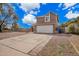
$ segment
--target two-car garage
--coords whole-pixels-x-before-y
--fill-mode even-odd
[[[53,25],[44,25],[40,26],[36,26],[36,32],[39,33],[53,33]]]

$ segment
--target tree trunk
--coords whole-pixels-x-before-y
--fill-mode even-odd
[[[0,32],[2,32],[2,26],[0,24]]]

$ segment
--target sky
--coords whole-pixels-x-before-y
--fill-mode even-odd
[[[11,5],[15,8],[14,9],[15,13],[17,14],[19,18],[18,23],[19,27],[22,28],[29,28],[36,23],[37,19],[35,18],[38,16],[42,16],[48,13],[49,11],[58,15],[58,22],[59,20],[58,25],[60,25],[72,19],[73,18],[75,18],[79,16],[79,3],[17,3],[19,4],[16,3]]]

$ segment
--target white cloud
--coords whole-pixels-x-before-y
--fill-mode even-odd
[[[32,14],[36,14],[35,15],[39,12],[40,4],[38,3],[25,3],[27,4],[23,3],[22,3],[20,7],[21,8],[26,12],[28,12],[27,15],[25,15],[23,19],[22,18],[23,23],[29,24],[33,24],[32,25],[36,23],[36,21],[37,21],[35,16]],[[36,11],[32,10],[34,9],[37,8],[37,10]]]
[[[75,11],[74,13],[71,11],[70,11],[64,16],[69,19],[75,18],[79,16],[79,12]]]
[[[23,23],[29,24],[33,24],[32,25],[36,23],[37,21],[35,16],[31,14],[27,14],[29,15],[24,16],[23,20],[22,18]]]
[[[38,3],[21,3],[20,9],[21,8],[26,12],[35,8],[39,9],[40,8],[40,4]]]
[[[40,12],[39,8],[40,10],[40,3],[21,3],[20,8],[22,8],[22,10],[25,10],[23,11],[28,12],[27,15],[25,15],[23,19],[22,18],[23,23],[29,24],[33,24],[32,25],[36,23],[37,21],[36,17],[33,15],[35,15],[39,12]],[[41,3],[45,5],[47,4],[45,3]],[[33,10],[36,9],[38,10]]]
[[[75,5],[77,3],[65,3],[66,4],[64,4],[66,8],[67,6],[67,8]]]
[[[41,4],[46,5],[48,3],[43,3]]]
[[[65,8],[64,6],[63,10],[73,6],[77,3],[64,3]]]
[[[37,11],[33,11],[33,10],[28,13],[30,14],[35,14],[35,15],[39,12]]]
[[[60,7],[62,6],[62,3],[61,3],[57,6]]]
[[[72,7],[78,3],[61,3],[57,6],[60,8],[62,7],[62,10],[68,9],[71,10],[69,9],[74,9],[76,7]]]

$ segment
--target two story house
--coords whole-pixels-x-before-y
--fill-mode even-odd
[[[56,32],[58,21],[58,16],[55,14],[51,12],[47,13],[47,14],[43,16],[39,16],[37,17],[37,21],[36,25],[33,26],[33,32],[36,33],[56,33],[57,31]]]

